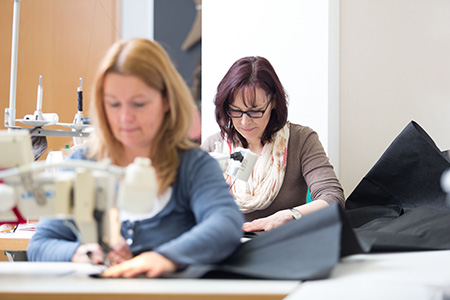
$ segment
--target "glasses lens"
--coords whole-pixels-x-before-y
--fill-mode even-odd
[[[238,111],[231,110],[227,111],[228,115],[233,118],[237,118],[242,116],[243,113],[239,111]]]
[[[252,118],[260,118],[262,117],[264,112],[262,111],[250,111],[246,113],[248,114],[247,115]]]
[[[245,112],[234,110],[230,110],[226,113],[232,118],[240,118],[245,114],[251,118],[262,118],[264,113],[264,111],[251,111]]]

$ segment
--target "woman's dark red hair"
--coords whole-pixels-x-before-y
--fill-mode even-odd
[[[253,56],[249,57],[244,57],[238,60],[233,64],[219,84],[217,90],[214,102],[215,108],[216,120],[220,128],[222,137],[227,136],[229,141],[235,145],[241,144],[244,148],[248,148],[248,142],[234,127],[231,119],[226,112],[234,101],[235,96],[240,92],[242,92],[246,106],[250,107],[254,106],[256,95],[256,89],[262,89],[272,100],[272,107],[270,119],[262,136],[261,141],[262,145],[272,141],[273,135],[285,125],[287,120],[287,96],[281,83],[273,67],[267,59],[259,56]]]

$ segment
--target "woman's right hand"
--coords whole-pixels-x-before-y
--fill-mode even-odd
[[[103,263],[104,259],[104,254],[99,244],[95,243],[91,243],[87,244],[82,244],[78,247],[71,260],[71,262],[86,263],[99,264]]]
[[[143,273],[146,277],[153,278],[158,277],[163,274],[172,273],[176,271],[177,265],[172,261],[162,255],[158,253],[153,251],[144,252],[133,258],[121,264],[116,265],[111,267],[104,271],[102,275],[105,277],[109,277],[116,278],[121,277],[128,278],[137,276]]]

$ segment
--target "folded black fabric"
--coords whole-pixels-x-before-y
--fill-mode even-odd
[[[450,168],[450,161],[446,152],[441,152],[430,137],[416,122],[411,121],[392,143],[351,194],[346,201],[346,214],[349,221],[359,239],[370,243],[370,252],[395,251],[436,250],[450,249],[450,236],[447,231],[450,224],[450,210],[446,202],[446,195],[440,185],[440,180],[444,171]]]
[[[440,186],[440,179],[444,171],[450,167],[450,162],[448,156],[440,151],[428,134],[416,122],[411,121],[392,143],[372,168],[365,176],[346,200],[346,210],[369,206],[396,206],[401,209],[419,207],[425,205],[448,209],[445,200],[446,196]]]
[[[47,141],[46,137],[38,136],[32,136],[31,139],[32,141],[33,153],[35,160],[37,160],[44,154],[47,149]]]
[[[396,218],[378,218],[354,230],[360,240],[370,242],[370,252],[414,251],[435,250],[446,250],[450,249],[450,236],[449,232],[450,220],[450,211],[428,206],[424,206],[407,210],[403,214]]]
[[[354,208],[356,209],[346,210],[346,215],[349,222],[352,227],[355,228],[367,226],[367,224],[381,223],[383,224],[389,222],[394,219],[400,216],[404,213],[404,209],[396,205],[377,206],[377,205],[372,206],[368,205],[369,206]]]
[[[336,204],[317,212],[287,223],[270,231],[259,234],[251,240],[243,244],[227,259],[221,263],[215,265],[201,266],[191,266],[182,272],[170,276],[170,277],[193,278],[242,278],[265,279],[302,280],[322,279],[328,277],[331,271],[338,262],[342,256],[365,252],[367,249],[365,245],[360,244],[348,222],[342,208]]]

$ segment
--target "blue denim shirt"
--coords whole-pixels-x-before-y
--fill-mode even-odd
[[[214,263],[222,260],[232,253],[240,243],[242,231],[243,216],[236,205],[225,181],[218,163],[207,153],[199,149],[183,151],[176,180],[173,185],[172,195],[166,206],[156,215],[148,219],[132,222],[123,222],[121,232],[124,237],[133,240],[130,249],[134,255],[151,250],[158,252],[176,263],[185,265]],[[41,219],[37,226],[36,231],[29,244],[27,253],[29,261],[70,261],[80,243],[72,232],[61,220],[47,219]],[[74,152],[70,158],[75,159],[86,159],[86,148]]]

